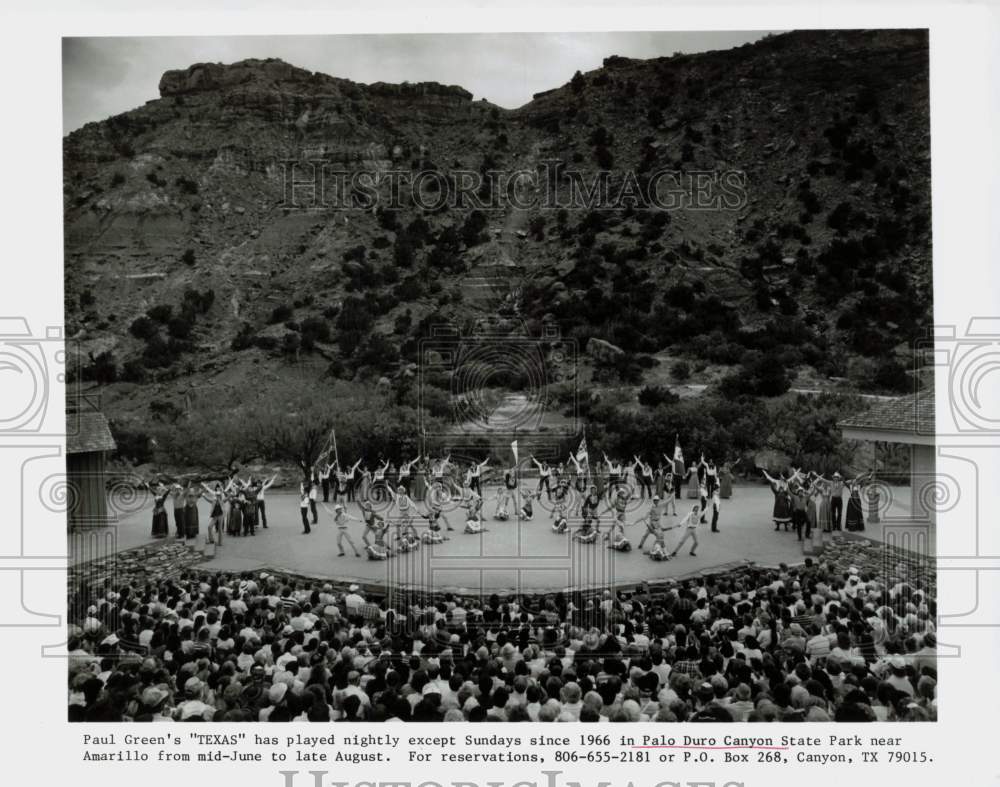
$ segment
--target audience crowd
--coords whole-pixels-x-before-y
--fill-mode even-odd
[[[472,597],[447,594],[409,598],[401,604],[366,598],[359,588],[260,573],[217,574],[186,571],[171,580],[76,591],[70,608],[81,610],[70,629],[69,714],[70,721],[781,721],[922,721],[936,719],[936,607],[931,584],[882,572],[876,559],[845,567],[821,559],[797,568],[745,569],[726,574],[610,593]]]

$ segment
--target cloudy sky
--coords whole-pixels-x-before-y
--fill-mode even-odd
[[[718,32],[631,32],[615,33],[290,36],[90,38],[63,39],[63,124],[64,134],[90,122],[129,110],[157,97],[161,73],[200,62],[232,62],[248,58],[276,57],[300,67],[364,83],[378,82],[429,81],[461,85],[476,96],[511,109],[530,101],[533,93],[565,84],[576,70],[587,71],[600,66],[604,57],[613,54],[642,58],[729,48],[758,39],[770,31]]]

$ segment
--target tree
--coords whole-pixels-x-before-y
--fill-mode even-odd
[[[316,380],[295,380],[291,374],[266,402],[255,405],[250,415],[253,442],[259,454],[272,460],[284,460],[296,464],[308,479],[312,467],[328,446],[333,429],[337,427],[339,440],[343,432],[349,432],[371,415],[367,402],[369,398],[360,388],[336,381],[330,390],[318,393]],[[360,456],[361,449],[344,455]],[[341,443],[340,449],[348,448]]]
[[[157,454],[160,460],[169,464],[184,465],[199,465],[215,470],[224,475],[230,475],[242,464],[257,456],[256,446],[247,427],[253,422],[251,406],[230,402],[228,397],[224,407],[222,401],[205,400],[189,413],[178,417],[176,423],[161,424],[155,433]]]

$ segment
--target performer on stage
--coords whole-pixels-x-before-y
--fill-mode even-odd
[[[831,520],[832,530],[837,531],[842,530],[843,520],[843,494],[845,489],[845,485],[840,471],[833,473],[830,491],[830,500]]]
[[[398,474],[399,480],[399,484],[406,490],[407,494],[411,493],[412,468],[420,459],[419,454],[417,457],[409,461],[401,462]]]
[[[652,536],[654,542],[659,538],[661,526],[661,516],[663,507],[659,495],[654,495],[651,506],[644,520],[646,531],[643,535],[636,548],[641,551],[647,539]]]
[[[369,532],[374,535],[376,542],[379,533],[385,526],[384,520],[380,515],[376,513],[370,500],[363,500],[361,503],[362,519],[365,525],[365,528],[362,535],[362,540],[366,548],[370,547],[371,543],[368,539]]]
[[[605,534],[605,539],[608,543],[606,548],[621,552],[627,552],[631,551],[631,543],[625,535],[624,526],[621,520],[616,520],[612,525],[608,533]]]
[[[581,516],[584,526],[589,530],[592,526],[596,533],[599,529],[599,517],[598,508],[602,498],[598,494],[596,485],[591,485],[581,504]]]
[[[385,542],[385,536],[389,526],[381,518],[375,519],[374,538],[374,543],[366,545],[366,550],[369,560],[385,560],[391,555],[391,551]]]
[[[771,477],[765,468],[760,470],[769,482],[774,498],[772,517],[777,532],[782,524],[787,532],[791,521],[791,497],[788,490],[788,482],[780,474],[778,478]]]
[[[235,483],[230,481],[226,488],[226,499],[228,506],[226,521],[226,531],[229,536],[237,537],[242,535],[242,517],[243,505],[240,492],[235,487]]]
[[[193,484],[189,483],[185,490],[185,506],[184,511],[185,533],[185,537],[192,539],[197,538],[199,531],[199,515],[197,503],[201,496],[200,492]]]
[[[592,526],[591,522],[596,520],[590,520],[585,518],[582,524],[573,534],[572,539],[584,543],[593,543],[597,540],[599,533],[596,527]]]
[[[494,516],[495,519],[505,520],[509,518],[509,509],[514,507],[517,503],[518,477],[517,465],[505,470],[502,485],[498,488],[497,497],[497,505]]]
[[[699,488],[701,480],[700,475],[702,471],[698,464],[692,462],[687,471],[685,476],[685,480],[687,484],[687,499],[700,499]]]
[[[680,522],[679,526],[684,528],[684,533],[680,540],[670,554],[671,558],[676,556],[681,547],[690,539],[693,542],[689,554],[696,557],[696,550],[699,544],[697,536],[697,528],[701,520],[701,510],[700,506],[696,504],[692,508],[690,513]]]
[[[363,522],[364,520],[353,517],[347,514],[345,507],[342,503],[336,503],[335,509],[334,521],[338,531],[337,542],[337,546],[339,551],[338,556],[343,557],[345,553],[343,544],[345,540],[351,547],[357,557],[361,556],[349,534],[348,527],[350,521]]]
[[[217,482],[214,489],[202,482],[203,496],[209,501],[211,508],[208,532],[208,538],[214,541],[218,546],[222,546],[223,518],[224,520],[223,507],[224,495],[221,483]]]
[[[808,513],[810,498],[810,492],[804,484],[797,480],[789,486],[792,504],[792,527],[799,541],[803,541],[803,529],[805,529],[805,540],[811,538],[813,520]]]
[[[170,495],[170,489],[161,483],[157,483],[155,490],[150,486],[149,482],[145,482],[146,487],[153,494],[154,504],[152,518],[152,526],[151,535],[155,538],[163,538],[169,536],[169,526],[165,504],[166,500]]]
[[[521,489],[519,491],[521,498],[520,514],[522,519],[529,520],[533,518],[533,500],[540,499],[541,493],[540,488],[534,491]]]
[[[375,469],[372,475],[371,487],[369,491],[369,497],[377,502],[388,498],[392,491],[386,482],[385,476],[390,463],[387,459],[382,466]]]
[[[471,463],[468,476],[468,486],[482,497],[482,486],[481,488],[482,473],[489,463],[490,458],[488,457],[479,463]]]
[[[716,464],[712,459],[706,460],[702,456],[702,464],[704,468],[704,481],[707,493],[706,497],[711,498],[718,487],[719,483],[719,473]]]
[[[653,546],[650,551],[646,553],[652,560],[659,562],[672,560],[673,555],[667,551],[664,539],[664,535],[662,531],[658,531],[656,535]]]
[[[716,533],[720,532],[718,527],[721,510],[721,495],[719,486],[716,484],[711,494],[711,502],[710,504],[712,513],[711,526],[711,532]]]
[[[700,521],[703,525],[706,522],[705,515],[708,505],[709,490],[708,485],[708,466],[702,456],[697,472],[698,484],[698,497],[700,504],[702,513]]]
[[[617,462],[612,462],[604,452],[604,461],[607,468],[607,487],[606,491],[608,502],[612,502],[620,484],[622,484],[622,474],[623,468],[621,464]]]
[[[322,461],[318,467],[318,475],[321,485],[324,503],[329,503],[330,485],[330,478],[332,465],[325,461]]]
[[[309,534],[311,530],[309,522],[309,501],[308,492],[304,487],[304,485],[300,485],[300,501],[299,499],[300,514],[304,530],[303,529],[302,534]]]
[[[547,499],[551,501],[551,488],[550,484],[551,476],[551,470],[549,466],[546,462],[540,462],[531,454],[531,461],[535,464],[538,469],[538,481],[537,490],[539,493],[539,498],[543,487],[547,495]]]
[[[308,487],[309,505],[312,518],[312,524],[314,525],[318,524],[318,510],[317,506],[318,496],[318,486],[315,478],[311,479]]]
[[[640,487],[640,500],[652,499],[653,495],[653,480],[654,472],[651,466],[642,460],[637,456],[634,456],[635,461],[633,465],[633,471]]]
[[[452,464],[450,460],[450,453],[445,458],[432,465],[431,474],[431,485],[429,491],[431,502],[443,502],[447,497],[447,489],[445,484],[446,478],[446,473]]]
[[[173,502],[173,513],[176,532],[175,537],[184,540],[186,535],[185,518],[185,511],[186,497],[183,486],[176,483],[171,486],[171,495]]]
[[[261,524],[264,529],[268,529],[266,510],[265,492],[273,485],[278,475],[274,473],[271,478],[265,481],[259,480],[255,490],[255,497],[257,510],[260,518]]]
[[[482,524],[482,512],[483,500],[479,493],[471,489],[467,489],[467,495],[463,493],[463,502],[462,506],[466,511],[466,521],[464,533],[478,533],[487,530]]]
[[[441,528],[440,521],[444,522],[448,531],[452,531],[453,529],[439,504],[431,504],[422,516],[428,520],[428,531],[423,532],[422,537],[425,543],[439,543],[450,539],[441,532]]]
[[[399,486],[395,492],[391,488],[387,488],[387,492],[390,498],[392,505],[396,510],[397,514],[398,522],[401,526],[406,527],[410,525],[412,521],[413,509],[413,503],[402,486]]]
[[[346,497],[349,502],[353,502],[355,499],[357,485],[356,484],[356,475],[358,467],[361,465],[363,459],[359,458],[356,462],[344,475],[344,479],[346,483]]]
[[[619,523],[624,527],[626,523],[625,518],[628,505],[630,498],[627,487],[619,486],[612,501],[608,505],[605,509],[605,512],[613,512],[613,517],[612,524]]]
[[[864,485],[870,482],[873,474],[867,473],[846,481],[845,485],[849,493],[846,518],[846,530],[854,532],[864,531],[865,525],[861,494]]]
[[[561,534],[565,533],[568,528],[568,521],[566,515],[566,511],[565,496],[561,497],[557,496],[554,502],[553,508],[550,517],[553,518],[552,530],[556,533]],[[565,488],[565,481],[560,488]]]

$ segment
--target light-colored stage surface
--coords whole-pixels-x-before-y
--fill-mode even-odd
[[[493,521],[492,490],[487,490],[485,510],[487,531],[479,535],[464,534],[462,511],[447,514],[455,530],[448,541],[380,562],[356,557],[351,552],[338,558],[332,504],[319,504],[319,522],[308,536],[302,533],[297,495],[273,493],[267,499],[269,527],[247,537],[225,537],[214,558],[202,565],[217,571],[274,570],[310,576],[360,580],[366,583],[431,586],[437,589],[456,588],[472,592],[487,590],[545,590],[636,582],[682,576],[747,561],[766,566],[803,561],[802,545],[792,532],[775,532],[770,517],[773,498],[766,486],[736,486],[732,499],[724,500],[719,533],[712,533],[708,524],[698,527],[699,545],[696,557],[689,556],[687,545],[672,562],[654,562],[634,548],[646,529],[640,522],[649,505],[634,500],[626,531],[634,551],[621,554],[607,549],[603,541],[586,546],[552,532],[549,512],[536,503],[533,520]],[[151,503],[122,515],[113,528],[114,550],[121,551],[157,541],[150,537]],[[883,541],[886,528],[906,519],[909,511],[909,489],[899,488],[882,515],[883,524],[868,524],[862,537]],[[664,516],[664,525],[676,525],[695,501],[677,500],[679,517]],[[348,532],[363,554],[362,525],[353,521]],[[209,505],[203,500],[199,512],[202,538],[208,523]],[[87,554],[72,547],[79,540],[71,538],[71,563],[87,560]],[[666,545],[671,550],[683,531],[679,528],[667,532]],[[349,504],[349,514],[361,518],[357,505]],[[423,518],[415,520],[419,530],[427,525]],[[934,544],[932,530],[928,547],[933,555]],[[610,515],[602,516],[602,528],[610,522]]]

